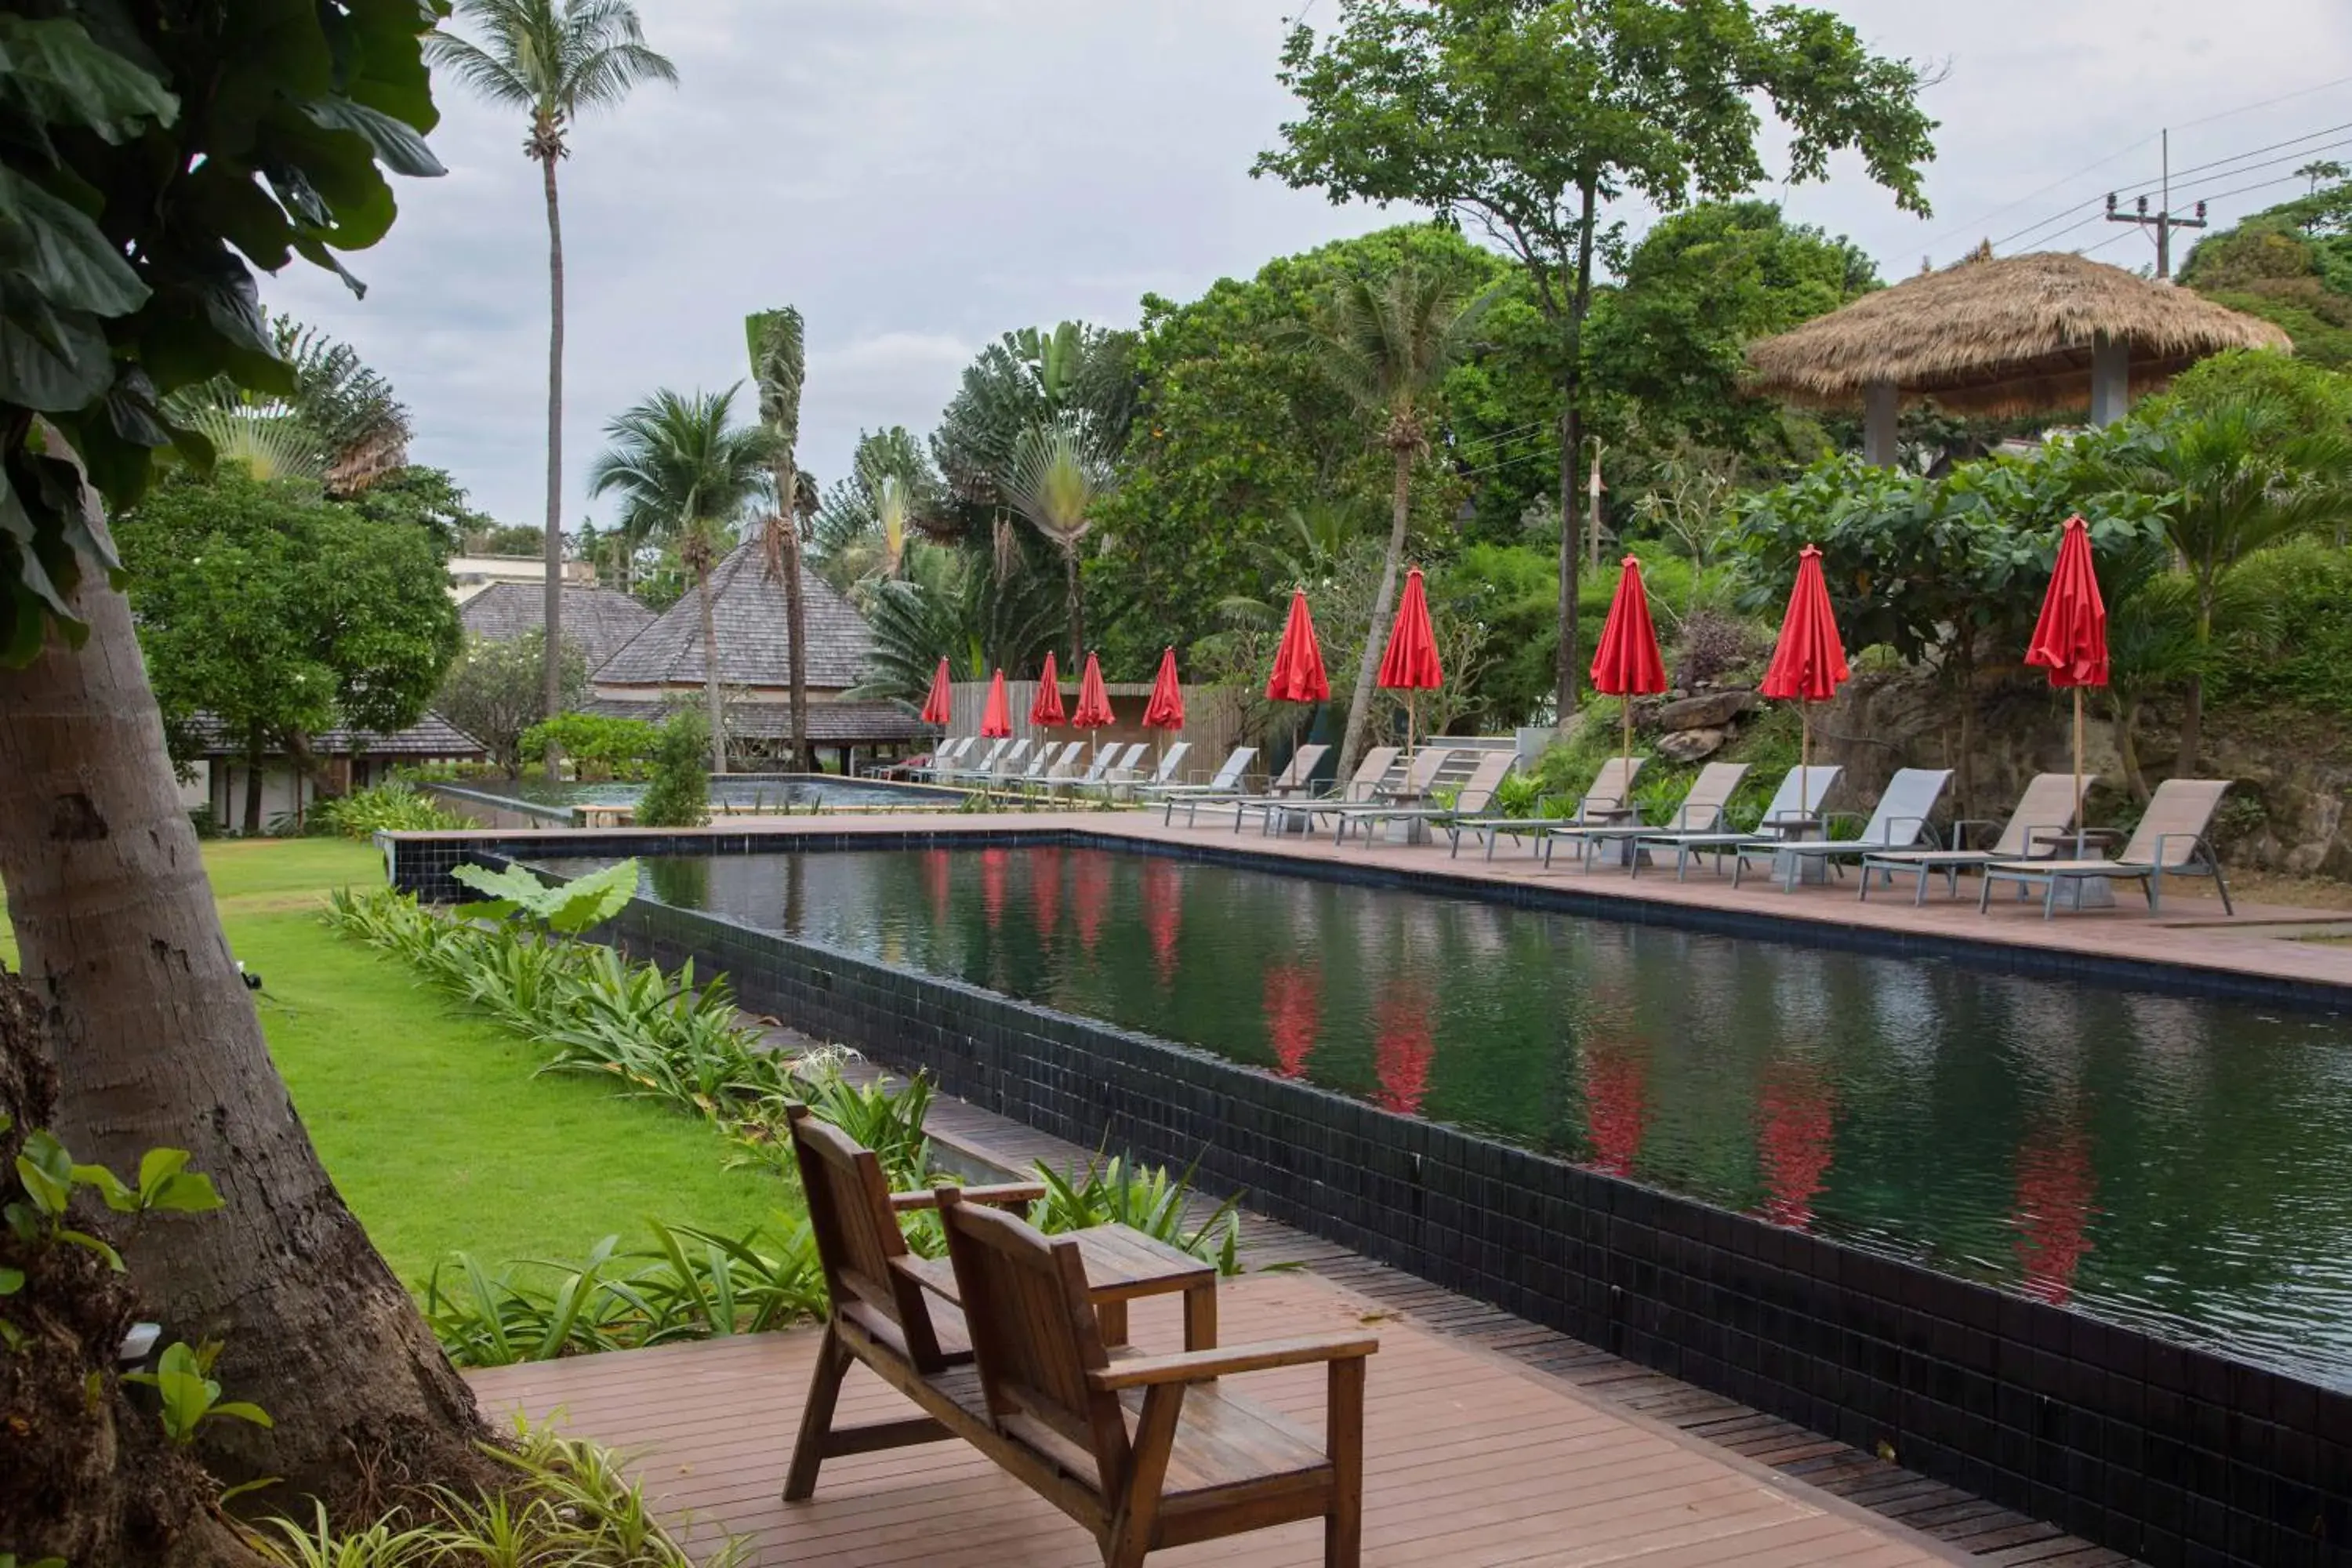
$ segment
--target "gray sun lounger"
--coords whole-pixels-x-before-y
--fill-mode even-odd
[[[1171,801],[1190,795],[1236,795],[1249,764],[1257,755],[1257,748],[1244,745],[1234,747],[1210,780],[1203,783],[1174,783],[1139,786],[1137,795],[1149,799]]]
[[[1327,799],[1301,804],[1292,814],[1304,819],[1307,832],[1315,832],[1321,818],[1354,812],[1391,809],[1402,805],[1409,799],[1425,805],[1425,797],[1454,757],[1455,748],[1426,746],[1412,757],[1401,780],[1393,782],[1385,774],[1360,798],[1349,800]]]
[[[1074,796],[1080,794],[1108,793],[1117,773],[1132,771],[1149,748],[1147,743],[1113,743],[1100,750],[1085,773],[1076,779],[1063,781],[1062,787]]]
[[[1466,833],[1484,840],[1486,858],[1492,860],[1496,841],[1504,836],[1540,843],[1549,863],[1549,836],[1556,829],[1575,827],[1601,822],[1626,820],[1621,814],[1630,805],[1633,786],[1648,759],[1618,757],[1605,761],[1582,797],[1574,815],[1563,817],[1522,817],[1471,816],[1449,825],[1452,854],[1457,858],[1462,837]]]
[[[1874,879],[1883,878],[1890,886],[1900,874],[1915,877],[1915,905],[1923,904],[1930,879],[1942,874],[1949,895],[1958,898],[1959,874],[2000,862],[2055,858],[2057,844],[2074,822],[2076,781],[2073,773],[2044,773],[2032,778],[1990,849],[1966,848],[1967,831],[1970,826],[1990,827],[1991,823],[1961,821],[1954,825],[1954,847],[1875,851],[1864,857],[1858,898],[1865,901]]]
[[[1049,789],[1053,783],[1075,767],[1086,746],[1084,741],[1074,741],[1056,745],[1048,740],[1038,751],[1024,772],[1006,785],[1029,799]]]
[[[1706,854],[1717,862],[1745,847],[1786,842],[1820,823],[1822,804],[1842,777],[1842,767],[1818,765],[1790,769],[1783,777],[1754,831],[1682,831],[1661,828],[1639,834],[1631,870],[1638,877],[1643,850],[1654,854],[1671,850],[1675,854],[1676,880],[1685,879],[1690,859]]]
[[[1342,808],[1335,843],[1345,844],[1351,827],[1361,827],[1367,848],[1371,845],[1374,827],[1392,824],[1433,824],[1448,826],[1487,809],[1497,786],[1517,763],[1516,752],[1497,750],[1484,753],[1461,786],[1453,805],[1393,805]]]
[[[1188,826],[1195,825],[1199,810],[1204,806],[1213,809],[1236,808],[1242,800],[1298,798],[1312,787],[1312,775],[1329,749],[1327,745],[1310,744],[1297,747],[1282,773],[1272,780],[1262,796],[1249,796],[1238,781],[1232,789],[1214,793],[1202,789],[1172,790],[1165,794],[1164,825],[1172,825],[1173,811],[1181,805],[1188,811]]]
[[[1597,851],[1612,844],[1622,847],[1627,863],[1639,864],[1639,839],[1657,834],[1711,833],[1718,830],[1724,811],[1750,770],[1749,763],[1711,763],[1704,766],[1665,824],[1647,826],[1635,819],[1556,827],[1546,837],[1544,862],[1549,869],[1556,847],[1564,840],[1575,845],[1580,862],[1589,870]]]
[[[1917,845],[1923,838],[1933,844],[1932,815],[1951,777],[1951,770],[1900,769],[1892,776],[1859,837],[1849,840],[1821,838],[1748,846],[1735,852],[1733,885],[1737,888],[1750,859],[1769,859],[1785,891],[1791,890],[1817,867],[1828,868],[1860,859],[1873,852]]]
[[[1986,868],[1979,900],[1980,912],[1989,909],[1992,886],[1997,879],[2045,888],[2043,919],[2053,918],[2062,888],[2095,879],[2140,881],[2151,913],[2160,912],[2160,877],[2167,874],[2210,876],[2228,915],[2235,915],[2220,864],[2207,836],[2213,816],[2232,780],[2170,779],[2157,786],[2138,824],[2118,858],[2112,861],[2081,858],[1997,862]]]
[[[907,776],[938,779],[957,767],[979,739],[975,736],[948,738],[936,748],[929,763],[902,766],[899,770]]]
[[[1261,816],[1262,835],[1271,836],[1278,823],[1285,826],[1318,806],[1370,801],[1377,787],[1395,773],[1402,780],[1400,770],[1401,747],[1383,746],[1369,749],[1342,792],[1317,796],[1307,786],[1291,793],[1244,798],[1232,803],[1235,811],[1234,829],[1237,835],[1244,821],[1254,813]]]

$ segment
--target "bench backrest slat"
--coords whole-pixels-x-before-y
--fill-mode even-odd
[[[896,1330],[919,1370],[936,1370],[942,1361],[935,1331],[919,1287],[891,1267],[892,1259],[907,1256],[908,1248],[891,1207],[888,1183],[877,1155],[811,1113],[806,1105],[788,1105],[787,1119],[821,1268],[835,1310],[878,1318]]]

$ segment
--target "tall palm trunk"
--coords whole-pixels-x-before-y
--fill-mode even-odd
[[[563,268],[555,152],[551,150],[541,154],[550,246],[551,326],[550,339],[544,558],[546,579],[544,592],[545,660],[542,690],[543,716],[551,719],[559,715],[563,702],[561,675],[562,558],[562,367],[564,333]],[[546,776],[551,784],[561,779],[561,749],[551,743],[547,750]]]
[[[780,547],[788,622],[788,687],[790,741],[789,767],[805,772],[816,772],[807,743],[806,615],[801,542],[793,498],[797,488],[796,466],[788,459],[778,465]]]
[[[1071,642],[1070,668],[1082,669],[1085,632],[1080,563],[1076,542],[1072,540],[1063,545],[1066,574],[1066,596]]]
[[[2198,610],[2196,623],[2197,664],[2187,679],[2176,772],[2179,776],[2196,777],[2200,764],[2204,700],[2203,667],[2209,655],[2213,615],[2214,593],[2208,577],[2198,584]]]
[[[1559,561],[1559,599],[1558,620],[1559,650],[1556,675],[1556,721],[1563,725],[1577,708],[1580,674],[1580,515],[1576,502],[1576,470],[1582,441],[1580,334],[1590,305],[1596,186],[1588,181],[1580,189],[1581,207],[1576,272],[1564,334],[1563,404],[1559,475],[1561,538]]]
[[[706,713],[710,733],[711,772],[723,775],[728,770],[721,689],[715,630],[714,600],[709,584],[709,563],[706,556],[698,556],[694,564],[700,617],[704,656]]]
[[[1390,616],[1407,533],[1411,470],[1415,449],[1397,445],[1393,449],[1392,524],[1381,575],[1370,616],[1344,731],[1338,776],[1343,781],[1351,778],[1361,755],[1382,643],[1382,630]]]
[[[0,870],[26,974],[45,1005],[64,1089],[56,1129],[77,1157],[132,1173],[148,1148],[178,1147],[215,1183],[226,1206],[209,1215],[159,1215],[127,1254],[135,1287],[160,1310],[167,1338],[226,1343],[215,1373],[229,1396],[258,1403],[275,1420],[269,1431],[236,1420],[204,1424],[197,1456],[226,1480],[283,1477],[267,1495],[288,1508],[310,1492],[337,1502],[352,1494],[359,1470],[396,1456],[396,1474],[417,1484],[482,1479],[488,1468],[472,1445],[485,1434],[471,1394],[331,1183],[270,1060],[254,1008],[223,935],[192,827],[178,800],[157,711],[124,598],[93,576],[77,595],[90,637],[77,652],[54,640],[25,668],[0,672]]]

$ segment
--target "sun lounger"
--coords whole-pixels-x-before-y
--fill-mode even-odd
[[[1166,794],[1163,824],[1172,826],[1172,814],[1180,805],[1188,811],[1188,826],[1196,823],[1198,811],[1204,805],[1216,809],[1236,806],[1244,798],[1275,799],[1299,798],[1312,788],[1313,773],[1330,748],[1318,743],[1297,747],[1282,773],[1271,781],[1264,796],[1247,797],[1237,782],[1235,788],[1220,794],[1204,791]]]
[[[1450,828],[1465,818],[1473,818],[1488,808],[1497,786],[1517,763],[1514,752],[1492,750],[1483,752],[1468,777],[1463,782],[1452,805],[1429,805],[1348,807],[1339,812],[1336,843],[1344,844],[1351,828],[1361,827],[1366,847],[1370,847],[1374,827],[1402,823],[1409,826],[1443,826]]]
[[[2076,779],[2071,773],[2037,774],[2029,784],[1990,850],[1966,847],[1967,828],[1992,826],[1989,823],[1955,823],[1953,848],[1879,850],[1864,857],[1859,899],[1866,900],[1874,878],[1882,877],[1890,885],[1899,874],[1915,876],[1915,905],[1922,904],[1931,878],[1941,873],[1951,896],[1958,897],[1959,873],[2000,862],[2053,858],[2059,849],[2056,842],[2074,822]]]
[[[1726,806],[1750,770],[1747,763],[1711,763],[1705,765],[1665,825],[1643,825],[1637,817],[1552,828],[1544,847],[1545,866],[1549,868],[1555,847],[1563,840],[1576,845],[1579,859],[1588,869],[1596,851],[1611,844],[1627,847],[1629,861],[1638,865],[1640,839],[1663,832],[1673,834],[1706,834],[1718,830]]]
[[[1424,805],[1440,776],[1454,761],[1454,748],[1427,745],[1411,758],[1400,781],[1382,776],[1363,799],[1311,801],[1298,805],[1293,814],[1302,818],[1308,832],[1314,832],[1322,818],[1360,809],[1381,809],[1405,804]]]
[[[1675,852],[1677,881],[1685,879],[1689,860],[1702,855],[1713,856],[1719,870],[1721,860],[1746,847],[1790,841],[1820,825],[1822,805],[1843,774],[1840,767],[1817,765],[1792,769],[1783,777],[1754,832],[1660,829],[1643,832],[1634,838],[1636,851],[1630,869],[1638,877],[1643,851],[1656,854],[1670,850]]]
[[[1169,746],[1148,775],[1132,766],[1115,771],[1108,783],[1115,792],[1122,787],[1135,794],[1172,784],[1182,763],[1192,748],[1191,742],[1180,741]]]
[[[1074,796],[1080,794],[1108,793],[1117,775],[1133,771],[1150,747],[1144,743],[1119,744],[1115,742],[1098,752],[1094,762],[1081,777],[1067,782],[1065,787]]]
[[[2151,913],[2160,912],[2160,876],[2168,874],[2210,876],[2229,916],[2235,912],[2218,861],[2207,836],[2214,814],[2232,780],[2170,779],[2157,786],[2138,824],[2118,858],[2112,861],[2089,858],[1998,861],[1985,868],[1979,911],[1989,909],[1992,886],[1997,880],[2044,887],[2044,920],[2053,916],[2062,887],[2080,889],[2083,883],[2095,879],[2140,881]]]
[[[1448,826],[1453,855],[1457,857],[1463,836],[1466,833],[1484,840],[1486,858],[1492,859],[1496,840],[1504,837],[1544,842],[1553,829],[1622,818],[1614,816],[1630,803],[1632,785],[1647,759],[1613,757],[1604,763],[1580,802],[1575,815],[1565,817],[1513,817],[1469,816]],[[1549,861],[1549,847],[1546,841],[1545,853]]]
[[[1171,800],[1193,794],[1232,795],[1236,793],[1249,764],[1257,756],[1257,748],[1251,746],[1236,746],[1208,782],[1196,784],[1175,783],[1138,786],[1137,795],[1150,799]]]
[[[940,783],[963,784],[984,779],[991,773],[1013,742],[1007,739],[999,738],[987,742],[985,749],[966,752],[964,758],[955,764],[937,770],[935,775]]]
[[[1032,797],[1047,788],[1052,781],[1075,768],[1086,747],[1085,741],[1073,741],[1057,746],[1049,742],[1041,747],[1023,773],[1010,782],[1010,786],[1026,797]]]
[[[884,771],[898,773],[908,777],[937,778],[957,766],[978,741],[976,736],[947,738],[935,751],[928,763],[902,764],[895,769]]]
[[[1371,800],[1374,791],[1394,774],[1398,783],[1402,783],[1400,747],[1375,747],[1369,750],[1343,790],[1329,796],[1316,795],[1305,788],[1291,793],[1244,798],[1232,803],[1235,811],[1234,828],[1237,835],[1244,821],[1254,813],[1261,817],[1263,835],[1271,835],[1279,824],[1285,826],[1319,805]]]
[[[1820,869],[1849,860],[1858,861],[1874,851],[1907,847],[1933,837],[1930,818],[1951,776],[1951,770],[1901,769],[1893,775],[1857,839],[1847,840],[1822,838],[1746,846],[1735,852],[1733,885],[1738,888],[1748,862],[1759,858],[1768,859],[1781,879],[1783,891],[1792,890],[1801,880],[1822,879]]]

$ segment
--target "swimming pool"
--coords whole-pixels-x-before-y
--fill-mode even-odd
[[[964,801],[963,792],[940,787],[823,774],[733,774],[712,776],[709,797],[714,812],[731,814],[803,813],[824,810],[950,809]],[[642,782],[614,781],[549,783],[540,778],[434,786],[454,795],[568,818],[573,808],[583,805],[635,805],[646,787]]]
[[[2327,1014],[2001,974],[1941,960],[1895,959],[1597,920],[1444,896],[1087,847],[1023,847],[826,851],[647,860],[645,889],[652,898],[1203,1048],[1225,1058],[1733,1209],[2343,1388],[2352,1384],[2352,1018]]]

